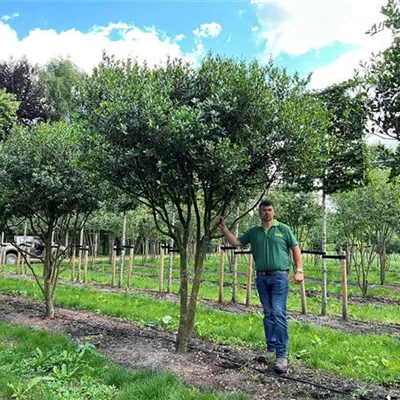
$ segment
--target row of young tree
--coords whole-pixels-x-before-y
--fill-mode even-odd
[[[211,240],[219,236],[215,223],[216,216],[233,216],[232,225],[254,208],[261,197],[274,186],[297,192],[321,191],[323,210],[328,194],[337,196],[337,210],[342,211],[349,200],[338,194],[366,184],[370,177],[370,157],[365,141],[365,128],[368,116],[376,116],[376,107],[387,107],[376,97],[383,93],[374,74],[388,62],[386,55],[378,55],[366,78],[352,80],[317,93],[308,91],[308,81],[273,65],[272,61],[265,65],[208,54],[197,68],[180,60],[166,60],[163,64],[151,68],[132,60],[122,61],[106,55],[90,76],[83,75],[68,61],[57,59],[36,73],[26,60],[3,62],[0,67],[0,122],[4,135],[0,151],[0,215],[4,226],[17,218],[30,221],[30,230],[43,238],[47,249],[52,248],[55,231],[64,236],[71,231],[67,247],[46,252],[42,276],[34,275],[43,292],[49,318],[54,315],[54,295],[64,256],[89,217],[97,212],[101,204],[111,203],[122,213],[140,206],[148,207],[159,233],[172,239],[180,254],[180,320],[176,350],[186,352],[193,329],[204,258],[204,249]],[[188,276],[189,244],[194,239],[196,246],[194,261],[194,278],[189,289]],[[387,24],[399,23],[389,15],[399,12],[389,1]],[[326,245],[326,212],[322,216],[322,251]],[[326,293],[326,266],[322,265],[323,289]],[[379,118],[385,118],[392,109],[380,108]],[[361,85],[373,85],[375,90],[372,96]],[[237,212],[240,204],[249,205],[241,214]],[[356,242],[349,235],[347,243],[355,248]],[[362,204],[360,194],[354,194],[357,205]],[[362,222],[356,221],[360,229],[364,228],[367,213]]]

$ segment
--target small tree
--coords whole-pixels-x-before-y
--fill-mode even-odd
[[[69,120],[71,115],[76,112],[79,104],[78,97],[78,90],[80,86],[85,78],[85,74],[78,69],[70,60],[64,59],[53,59],[47,63],[44,67],[38,71],[39,83],[43,91],[44,96],[49,107],[49,117],[52,121]]]
[[[197,301],[201,278],[205,247],[209,241],[214,219],[217,215],[225,215],[237,209],[235,202],[243,200],[255,193],[261,193],[278,177],[282,179],[286,168],[299,171],[318,143],[318,133],[324,132],[320,106],[307,95],[304,82],[297,76],[291,77],[271,64],[264,67],[255,62],[249,64],[219,57],[208,56],[197,70],[181,61],[168,61],[165,65],[151,69],[130,61],[119,62],[107,57],[89,80],[84,96],[87,125],[97,146],[93,156],[106,178],[151,208],[155,222],[159,230],[173,239],[180,253],[180,319],[177,340],[177,351],[185,352],[194,327]],[[188,246],[193,228],[195,233],[196,247],[194,263],[194,276],[190,297],[188,281]],[[172,223],[172,213],[177,217]]]
[[[41,277],[29,266],[44,296],[46,307],[46,315],[50,318],[54,316],[54,295],[59,275],[62,269],[62,262],[68,250],[64,248],[52,249],[52,240],[56,227],[59,236],[63,236],[69,230],[76,232],[80,229],[78,225],[84,221],[91,211],[97,207],[97,186],[93,179],[93,174],[89,174],[81,165],[83,154],[80,144],[80,132],[75,126],[62,123],[51,125],[43,124],[33,128],[16,128],[12,133],[2,144],[0,155],[0,164],[1,168],[0,183],[7,206],[6,211],[8,216],[27,218],[30,222],[30,230],[36,235],[42,237],[46,249],[43,264],[43,273]]]

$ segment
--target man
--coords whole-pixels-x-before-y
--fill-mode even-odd
[[[259,205],[259,215],[261,219],[261,224],[251,228],[238,238],[230,232],[221,217],[218,224],[227,241],[234,247],[246,246],[251,243],[251,251],[255,262],[256,278],[256,287],[263,307],[264,317],[264,326],[267,348],[264,359],[270,362],[276,355],[275,372],[286,373],[288,365],[287,359],[288,327],[286,309],[288,290],[288,279],[291,262],[290,251],[292,251],[296,268],[294,278],[295,283],[300,283],[303,279],[302,257],[298,243],[291,229],[286,225],[275,220],[273,204],[269,201],[263,200]]]

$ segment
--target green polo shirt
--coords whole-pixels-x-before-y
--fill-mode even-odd
[[[293,232],[288,226],[275,220],[274,223],[269,230],[264,229],[262,225],[255,226],[247,230],[243,235],[239,237],[239,240],[243,246],[250,244],[255,263],[255,268],[257,271],[276,270],[289,270],[291,265],[290,249],[298,244]]]

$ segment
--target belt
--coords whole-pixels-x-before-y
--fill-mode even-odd
[[[275,275],[283,275],[288,273],[290,271],[286,270],[270,270],[268,271],[256,271],[256,275],[258,276]]]

